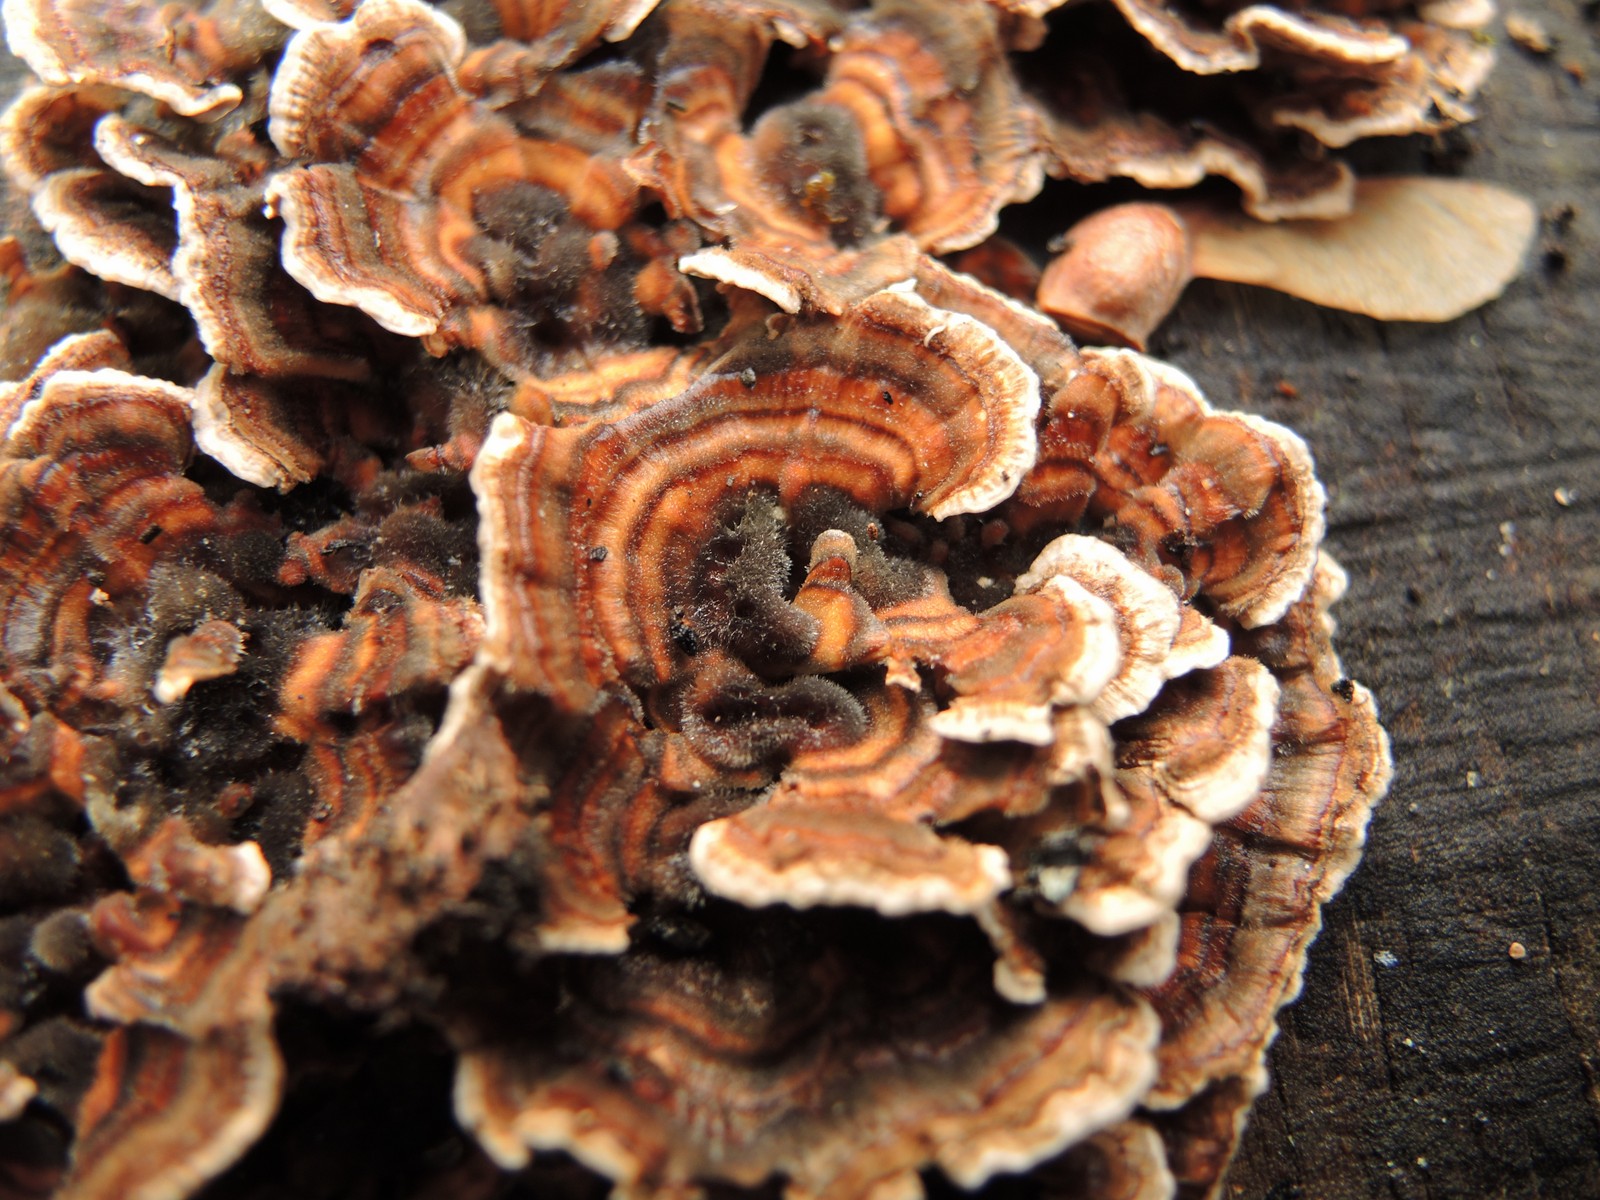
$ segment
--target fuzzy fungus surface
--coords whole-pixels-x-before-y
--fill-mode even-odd
[[[0,252],[0,948],[0,1195],[90,1200],[336,1195],[904,1200],[1020,1175],[1038,1196],[1215,1196],[1327,901],[1354,867],[1390,761],[1371,695],[1344,676],[1330,641],[1343,575],[1322,547],[1325,499],[1305,443],[1288,428],[1210,403],[1183,373],[1134,351],[1196,269],[1302,286],[1248,265],[1260,219],[1328,219],[1323,256],[1443,200],[1402,183],[1364,193],[1333,151],[1360,137],[1436,130],[1463,119],[1488,62],[1472,5],[1098,3],[773,0],[211,0],[4,0],[7,40],[35,75],[0,118],[10,236]],[[1245,216],[1151,210],[1186,242],[1122,255],[1092,219],[1076,232],[1070,288],[1001,233],[1052,178],[1185,190],[1211,174],[1233,181]],[[1513,228],[1484,250],[1464,217],[1394,268],[1384,250],[1329,302],[1443,258],[1472,304],[1504,286],[1523,244]]]

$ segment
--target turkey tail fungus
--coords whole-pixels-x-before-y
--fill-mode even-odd
[[[1479,184],[1355,178],[1333,151],[1360,137],[1437,130],[1463,120],[1489,60],[1464,5],[1257,4],[1225,16],[1187,0],[1036,2],[349,0],[4,0],[7,40],[35,75],[0,120],[18,227],[0,247],[7,296],[0,410],[0,1192],[72,1200],[296,1195],[313,1172],[343,1195],[504,1195],[516,1173],[548,1196],[916,1199],[935,1176],[972,1191],[1027,1173],[1047,1195],[1216,1196],[1325,904],[1355,866],[1390,764],[1372,695],[1344,676],[1329,639],[1344,576],[1322,546],[1325,498],[1305,442],[1278,424],[1213,404],[1141,347],[1193,275],[1253,282],[1386,318],[1441,319],[1494,297],[1515,272],[1531,228],[1523,202]],[[1044,177],[1180,190],[1216,174],[1237,185],[1242,213],[1182,194],[1088,215],[1042,277],[1027,245],[996,234],[1013,212],[1039,223]],[[474,1143],[435,1153],[457,1125]]]

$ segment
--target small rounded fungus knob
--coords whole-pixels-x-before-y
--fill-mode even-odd
[[[1182,218],[1165,204],[1131,203],[1100,211],[1078,223],[1064,236],[1065,250],[1046,267],[1037,292],[1038,305],[1075,336],[1089,343],[1119,345],[1142,350],[1150,334],[1168,314],[1193,276],[1188,231]]]

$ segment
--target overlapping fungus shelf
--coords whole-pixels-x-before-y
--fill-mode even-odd
[[[1528,218],[1503,192],[1491,223],[1440,181],[1356,182],[1327,147],[1459,122],[1488,63],[1473,5],[942,4],[924,0],[613,0],[214,0],[4,0],[7,39],[34,74],[0,121],[14,235],[0,242],[0,435],[0,1194],[68,1200],[335,1195],[902,1200],[1022,1174],[1038,1196],[1215,1195],[1326,902],[1352,869],[1390,766],[1370,695],[1344,676],[1329,641],[1343,575],[1322,549],[1324,496],[1303,441],[1263,418],[1212,408],[1185,375],[1138,352],[1193,274],[1251,279],[1354,308],[1380,297],[1427,317],[1486,300],[1515,272]],[[1244,213],[1152,202],[1089,216],[1047,273],[1004,224],[1053,177],[1184,190],[1211,173],[1237,184]],[[1254,237],[1305,268],[1249,277]]]

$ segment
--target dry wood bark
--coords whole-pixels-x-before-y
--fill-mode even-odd
[[[1285,1011],[1272,1059],[1273,1089],[1258,1105],[1225,1194],[1229,1199],[1600,1196],[1600,256],[1600,123],[1595,90],[1600,12],[1591,3],[1539,6],[1558,47],[1545,59],[1505,42],[1462,168],[1529,193],[1547,217],[1527,273],[1499,302],[1446,326],[1385,325],[1310,308],[1254,289],[1197,285],[1152,349],[1186,367],[1210,392],[1290,424],[1310,440],[1331,498],[1330,547],[1352,575],[1337,641],[1347,673],[1373,687],[1394,740],[1395,785],[1373,822],[1366,861],[1326,916],[1299,1005]],[[1417,151],[1390,150],[1390,165]]]

